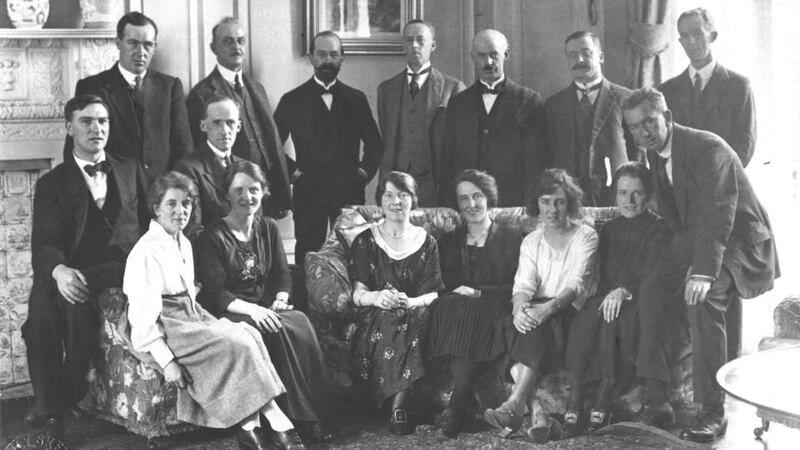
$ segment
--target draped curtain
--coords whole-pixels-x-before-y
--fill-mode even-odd
[[[671,18],[675,0],[628,0],[628,17],[629,21],[627,45],[627,52],[624,85],[630,88],[637,88],[647,86],[657,86],[661,83],[663,66],[662,53],[669,47],[671,35],[670,31],[675,26]]]

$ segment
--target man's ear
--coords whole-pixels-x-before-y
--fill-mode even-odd
[[[510,56],[510,47],[506,49],[504,53],[504,56],[507,60]]]
[[[207,129],[205,123],[205,119],[201,119],[200,122],[200,127],[201,131],[206,132],[207,132]]]
[[[432,43],[431,48],[431,52],[435,51],[437,44],[436,40],[433,40]]]
[[[664,112],[664,116],[667,124],[673,123],[672,122],[672,114],[670,110],[668,109]]]
[[[599,55],[599,61],[601,64],[604,63],[604,52],[601,51]]]
[[[69,136],[73,136],[72,128],[71,124],[72,125],[70,121],[65,121],[65,130],[67,135]]]
[[[709,41],[711,42],[715,42],[717,38],[718,34],[719,33],[715,30],[710,33],[710,37]]]

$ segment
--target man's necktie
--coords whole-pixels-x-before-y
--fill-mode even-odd
[[[142,85],[142,79],[140,75],[136,75],[134,81],[134,85],[133,87],[134,91],[138,93],[141,89]]]
[[[694,95],[695,99],[699,98],[700,95],[703,89],[703,82],[702,78],[699,73],[695,74],[693,86]]]
[[[237,74],[235,77],[234,88],[235,92],[241,97],[243,97],[243,87],[240,81],[240,75]]]
[[[222,166],[225,168],[229,167],[231,163],[229,155],[226,155],[220,158]]]
[[[593,86],[586,88],[582,88],[576,85],[576,89],[581,93],[581,97],[579,101],[579,104],[582,110],[587,114],[591,113],[593,103],[589,97],[589,93],[596,90],[599,90],[602,84],[603,83],[598,83]]]
[[[111,170],[111,165],[106,161],[102,161],[95,164],[86,164],[83,168],[84,170],[90,177],[94,177],[98,172],[102,172],[108,174]]]
[[[502,91],[502,83],[498,84],[494,88],[490,88],[486,85],[482,83],[480,83],[480,93],[483,95],[489,94],[492,95],[499,95]]]
[[[420,90],[421,88],[418,82],[419,77],[424,74],[429,73],[431,69],[429,65],[429,67],[416,73],[411,71],[407,72],[407,76],[411,77],[409,85],[409,89],[411,97],[414,98]]]
[[[656,174],[660,184],[663,188],[667,190],[671,190],[672,186],[667,171],[667,163],[669,159],[658,156],[657,159],[658,163],[656,169]]]

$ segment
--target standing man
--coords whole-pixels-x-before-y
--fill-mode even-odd
[[[438,199],[437,184],[439,180],[438,167],[440,159],[446,108],[451,96],[465,89],[461,81],[445,75],[431,66],[430,58],[437,45],[434,25],[419,19],[407,22],[403,30],[404,45],[407,58],[407,67],[403,72],[381,83],[378,88],[378,119],[384,144],[384,152],[380,168],[381,175],[394,170],[410,173],[417,182],[418,206],[436,206]]]
[[[565,169],[578,180],[585,195],[583,203],[588,206],[611,206],[614,202],[614,196],[611,190],[611,180],[616,169],[630,159],[637,159],[638,150],[624,125],[621,107],[622,98],[629,93],[628,89],[613,83],[603,77],[601,64],[605,61],[599,38],[589,31],[576,31],[565,39],[565,54],[573,80],[569,86],[546,100],[545,106],[548,136],[548,163],[554,167]]]
[[[724,67],[713,58],[712,45],[718,37],[711,14],[704,8],[696,8],[680,14],[677,24],[679,40],[691,63],[683,73],[663,83],[660,87],[676,122],[683,125],[712,132],[723,138],[734,150],[745,168],[752,158],[756,141],[756,119],[754,97],[748,79]]]
[[[166,173],[173,164],[192,150],[192,143],[188,125],[182,84],[179,79],[149,69],[157,44],[157,26],[150,18],[138,12],[129,12],[118,21],[116,45],[119,51],[119,62],[107,70],[77,82],[75,95],[88,94],[101,96],[107,105],[111,127],[108,142],[109,151],[141,162],[150,178],[153,179]],[[71,156],[71,145],[69,141],[65,147],[65,160]]]
[[[708,132],[682,126],[674,122],[663,95],[651,87],[636,90],[623,102],[624,118],[638,145],[646,149],[649,162],[654,171],[658,210],[674,234],[672,245],[680,265],[676,270],[686,275],[684,297],[688,307],[693,354],[694,401],[703,404],[703,411],[695,425],[682,431],[680,438],[697,442],[710,442],[726,433],[727,423],[724,413],[724,393],[715,378],[717,371],[727,361],[727,342],[725,312],[735,297],[753,298],[771,289],[779,271],[774,239],[766,212],[756,197],[741,162],[728,144],[718,136]]]
[[[281,98],[274,117],[283,143],[291,136],[294,144],[297,161],[290,161],[289,167],[295,167],[292,176],[294,187],[293,214],[296,240],[295,261],[303,265],[306,252],[318,250],[324,241],[329,222],[331,226],[343,205],[365,203],[365,186],[376,173],[383,151],[381,137],[364,93],[336,80],[345,56],[338,35],[330,31],[322,31],[313,38],[309,59],[314,69],[313,77]],[[363,141],[363,156],[360,156]]]
[[[87,392],[88,384],[86,380],[90,357],[97,348],[97,335],[99,324],[97,296],[107,288],[121,286],[127,255],[149,222],[148,217],[145,173],[139,163],[105,150],[110,126],[108,109],[102,98],[92,95],[79,95],[67,102],[64,113],[68,138],[74,143],[70,157],[37,181],[34,202],[32,239],[32,263],[34,279],[28,305],[28,317],[21,332],[26,342],[29,369],[35,400],[24,420],[33,427],[45,426],[45,431],[63,441],[64,432],[62,414],[75,407]]]
[[[239,117],[241,117],[241,132],[236,137],[232,150],[233,155],[249,160],[259,165],[265,174],[270,186],[271,197],[262,206],[264,214],[277,218],[284,217],[291,206],[291,190],[285,155],[282,147],[264,86],[243,72],[247,39],[246,32],[237,19],[225,16],[212,30],[211,50],[217,56],[217,65],[210,75],[193,87],[187,99],[189,123],[194,141],[194,148],[198,148],[206,144],[206,135],[200,127],[206,113],[204,108],[209,99],[221,95],[234,99],[239,106]]]
[[[536,91],[519,85],[504,75],[504,65],[509,56],[509,48],[507,38],[497,30],[487,29],[475,34],[471,54],[479,79],[471,86],[451,99],[446,115],[444,141],[441,160],[439,188],[440,206],[455,206],[455,178],[461,171],[471,168],[486,171],[497,179],[500,207],[525,205],[526,192],[543,169],[545,116],[542,99]]]

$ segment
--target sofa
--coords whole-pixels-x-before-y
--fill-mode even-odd
[[[334,388],[346,394],[352,393],[351,342],[354,331],[354,307],[351,296],[352,286],[348,277],[347,261],[350,244],[357,234],[366,229],[368,223],[380,220],[382,212],[377,205],[344,207],[320,251],[306,254],[305,269],[309,316],[316,329]],[[430,408],[440,408],[446,405],[451,387],[448,365],[441,361],[434,361],[427,376],[414,386],[416,398]],[[476,385],[476,398],[480,409],[496,406],[506,398],[510,388],[506,378],[505,367],[499,363],[483,374]],[[411,211],[411,222],[424,228],[436,238],[453,229],[461,222],[460,214],[449,208],[422,208]],[[564,371],[558,371],[540,380],[535,394],[542,407],[551,412],[564,411],[568,388]],[[527,233],[537,226],[536,219],[529,217],[523,207],[494,208],[490,214],[497,223],[520,228]],[[674,381],[672,399],[677,405],[686,399],[690,391],[690,359],[687,352],[677,358],[673,374]],[[590,208],[583,208],[583,221],[599,229],[606,222],[619,214],[616,208]],[[638,392],[622,400],[629,403],[639,402]],[[629,408],[635,410],[639,405],[631,404]]]

